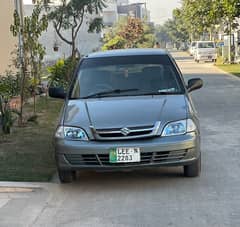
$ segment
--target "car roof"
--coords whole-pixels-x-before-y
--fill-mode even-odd
[[[152,55],[168,55],[168,51],[162,49],[156,48],[140,49],[141,48],[137,49],[127,49],[111,50],[107,51],[99,52],[92,53],[84,57],[87,58],[95,58],[112,57],[131,56],[135,56]]]

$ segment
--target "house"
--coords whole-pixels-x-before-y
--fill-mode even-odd
[[[235,61],[236,63],[240,63],[240,18],[238,18],[237,21],[239,25],[238,29],[235,30],[234,34],[234,38],[235,54]]]
[[[70,56],[71,54],[71,50],[70,46],[60,39],[56,33],[52,23],[49,23],[49,25],[47,31],[43,33],[40,39],[40,43],[45,47],[46,53],[45,57],[44,59],[45,63],[50,64],[60,58],[64,58]],[[100,39],[101,41],[101,34],[95,33],[88,33],[88,25],[84,21],[77,36],[76,45],[78,50],[81,55],[85,55],[100,48],[101,44]],[[31,15],[34,5],[32,4],[26,4],[28,5],[24,5],[24,12],[25,16],[27,16]],[[55,0],[56,1],[51,0],[51,2],[50,7],[54,7],[57,4],[59,4],[59,1]],[[71,36],[71,32],[70,30],[63,33],[65,37],[70,38]],[[58,47],[57,49],[54,47]],[[90,17],[92,16],[87,16]]]
[[[12,59],[11,53],[14,49],[17,44],[17,38],[13,37],[12,33],[10,31],[10,25],[13,24],[13,15],[15,6],[14,5],[14,0],[9,0],[7,1],[0,1],[0,26],[1,30],[0,55],[0,75],[3,75],[6,70],[9,70],[9,65],[13,64],[12,63],[11,59]]]
[[[137,18],[142,19],[146,18],[148,15],[148,11],[146,9],[146,3],[133,3],[131,4],[124,4],[118,5],[117,10],[118,10],[118,14],[122,16],[129,16]]]
[[[115,0],[108,0],[107,3],[107,7],[103,9],[102,15],[103,19],[103,22],[105,26],[113,26],[118,20],[118,8],[117,1]]]

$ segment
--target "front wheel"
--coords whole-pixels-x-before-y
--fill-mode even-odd
[[[62,170],[58,169],[58,173],[59,177],[61,183],[71,183],[73,181],[75,173],[74,171]]]
[[[201,171],[201,154],[198,159],[193,163],[189,165],[184,166],[184,176],[189,177],[196,177],[200,175]]]

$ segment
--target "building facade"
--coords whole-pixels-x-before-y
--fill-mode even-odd
[[[40,43],[45,47],[46,53],[44,60],[47,63],[51,63],[55,61],[60,58],[65,58],[70,56],[71,54],[71,47],[59,38],[55,31],[54,27],[53,26],[50,22],[47,31],[43,33],[40,39]],[[101,45],[101,34],[95,33],[88,33],[88,26],[85,21],[82,25],[78,34],[76,42],[76,46],[80,54],[80,55],[84,55],[89,54],[89,53],[99,49]],[[24,14],[27,16],[31,15],[34,5],[24,5]],[[64,36],[68,39],[70,39],[71,35],[71,30],[63,32]],[[56,51],[56,46],[58,47]]]
[[[14,3],[14,0],[9,0],[5,1],[0,1],[0,26],[1,30],[0,55],[0,75],[4,74],[6,70],[9,70],[9,65],[13,64],[12,63],[11,58],[12,58],[11,53],[14,49],[16,44],[17,44],[17,38],[14,38],[11,32],[10,31],[10,25],[13,24]]]
[[[102,15],[103,19],[103,22],[105,26],[113,26],[118,20],[117,2],[116,0],[108,0],[107,3],[107,7],[103,9]]]
[[[122,16],[129,16],[141,19],[146,19],[150,21],[149,11],[146,8],[146,3],[133,3],[131,4],[122,4],[118,5],[117,10],[119,15]]]

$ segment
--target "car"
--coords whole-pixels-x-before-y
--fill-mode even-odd
[[[195,49],[196,47],[196,43],[198,42],[195,41],[191,42],[191,43],[189,47],[189,50],[190,56],[194,56]]]
[[[215,43],[212,41],[198,41],[196,45],[195,53],[194,56],[194,60],[199,63],[199,62],[203,60],[204,61],[209,61],[216,62],[217,58],[217,51]]]
[[[76,70],[68,92],[60,87],[49,87],[49,97],[66,99],[65,101],[54,137],[54,143],[58,172],[61,182],[71,182],[74,178],[76,171],[88,169],[95,170],[118,170],[127,169],[132,170],[147,167],[176,166],[183,166],[185,176],[190,177],[200,176],[201,166],[200,134],[198,117],[189,93],[202,87],[203,81],[198,78],[189,79],[187,86],[183,77],[174,59],[167,51],[159,49],[127,49],[93,53],[84,57],[80,62]]]

